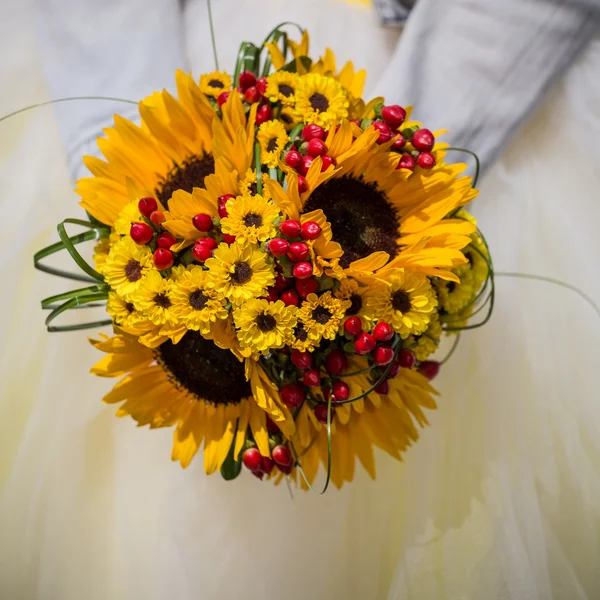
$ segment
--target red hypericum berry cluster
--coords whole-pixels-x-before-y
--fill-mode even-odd
[[[283,473],[288,474],[292,471],[294,464],[291,452],[287,446],[276,444],[271,452],[271,457],[262,456],[259,450],[253,446],[246,449],[242,455],[242,461],[245,467],[253,473],[257,478],[262,480],[265,475],[269,475],[276,467]],[[269,428],[270,433],[279,433],[278,427],[276,432],[272,432]]]

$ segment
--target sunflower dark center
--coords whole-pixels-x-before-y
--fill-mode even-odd
[[[134,259],[130,259],[125,266],[125,274],[128,280],[133,283],[141,279],[142,273],[142,268],[140,263]]]
[[[276,328],[276,319],[270,314],[263,313],[256,316],[255,322],[257,326],[260,331],[265,333],[271,331]]]
[[[254,182],[250,184],[248,190],[249,188],[250,195],[253,196],[257,195],[258,190],[257,189],[257,184],[258,183]]]
[[[292,118],[289,114],[285,113],[282,112],[279,117],[281,121],[283,121],[285,124],[290,125],[293,123],[293,119]]]
[[[167,309],[171,307],[171,302],[167,295],[163,293],[159,293],[154,296],[153,300],[156,305],[162,308]]]
[[[242,285],[247,283],[251,280],[253,272],[251,267],[247,263],[243,262],[235,263],[234,271],[231,276],[231,279],[235,285]]]
[[[204,188],[204,178],[214,172],[214,158],[210,154],[205,154],[201,156],[192,156],[181,164],[175,164],[171,171],[159,183],[155,191],[162,204],[168,207],[168,202],[175,191],[182,190],[191,193],[194,187]]]
[[[327,110],[329,106],[329,102],[326,96],[320,93],[314,93],[309,99],[310,104],[313,109],[319,112],[323,112]]]
[[[212,87],[219,88],[223,88],[224,86],[224,85],[221,81],[214,79],[212,80],[210,80],[209,85]]]
[[[464,255],[466,259],[467,259],[469,263],[472,263],[473,261],[473,257],[471,253],[472,252],[466,252]]]
[[[456,288],[456,283],[452,281],[449,281],[447,284],[447,289],[448,293],[452,293]]]
[[[305,329],[303,324],[299,324],[294,330],[294,335],[297,340],[302,341],[306,341],[308,337],[308,333]]]
[[[311,195],[305,207],[304,212],[322,209],[332,227],[333,237],[342,247],[344,254],[340,260],[341,266],[345,268],[353,261],[363,258],[376,251],[386,251],[392,258],[397,254],[398,220],[395,212],[388,202],[385,195],[374,185],[352,177],[344,177],[330,180],[318,187]]]
[[[135,308],[133,304],[131,302],[127,302],[125,305],[126,310],[130,313],[130,314],[134,312]]]
[[[326,324],[330,319],[332,315],[330,311],[326,308],[322,306],[317,306],[312,312],[312,317],[317,323],[322,324]]]
[[[346,312],[347,315],[352,316],[357,315],[360,311],[362,307],[362,297],[357,294],[352,294],[350,298],[351,304],[350,308]]]
[[[263,219],[261,215],[254,213],[248,213],[243,219],[245,226],[250,227],[254,226],[255,227],[261,227],[263,223]]]
[[[411,303],[410,298],[407,293],[401,290],[399,290],[393,293],[391,301],[392,307],[396,310],[402,313],[406,313],[410,311],[411,307]]]
[[[209,297],[204,294],[202,290],[198,289],[190,294],[189,298],[189,302],[190,306],[196,310],[202,310],[205,306],[209,299]]]
[[[285,84],[280,84],[278,87],[279,93],[286,97],[290,96],[294,93],[294,89],[289,85]]]
[[[184,388],[193,394],[214,404],[238,404],[242,399],[251,395],[251,389],[245,378],[243,363],[239,362],[229,350],[220,349],[211,341],[204,339],[198,332],[188,331],[177,345],[168,341],[159,346],[155,352],[156,359],[165,370],[174,384]]]
[[[267,152],[272,152],[276,150],[277,146],[277,138],[275,137],[270,139],[267,145]]]

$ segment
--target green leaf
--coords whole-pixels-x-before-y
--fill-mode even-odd
[[[372,125],[373,121],[373,120],[368,118],[364,118],[361,122],[360,126],[363,130],[366,129]]]
[[[350,354],[354,353],[354,342],[350,341],[352,342],[348,342],[343,345],[343,349],[345,353],[350,353]]]
[[[383,102],[377,102],[379,103],[375,104],[374,109],[375,114],[377,117],[381,117],[381,112],[383,108],[384,104]]]
[[[225,480],[230,481],[238,477],[241,471],[242,465],[242,455],[241,451],[237,461],[234,458],[234,448],[235,444],[233,440],[226,458],[221,467],[220,471],[222,476]]]

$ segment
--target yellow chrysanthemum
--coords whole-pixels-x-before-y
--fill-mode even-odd
[[[267,78],[267,82],[266,97],[272,102],[280,102],[285,106],[294,106],[295,102],[295,94],[297,86],[298,78],[297,74],[284,71],[278,71]]]
[[[239,305],[252,298],[259,297],[266,294],[266,288],[274,284],[274,270],[265,260],[265,255],[255,246],[251,245],[243,246],[239,244],[228,245],[223,242],[214,252],[213,257],[206,261],[205,265],[208,269],[208,285],[214,289],[221,297],[226,297],[234,305]]]
[[[101,273],[104,267],[109,252],[110,246],[109,238],[101,238],[94,246],[93,255],[93,259],[95,267],[95,270]]]
[[[110,291],[108,295],[108,299],[106,308],[107,312],[112,318],[114,323],[128,329],[135,328],[143,318],[135,308],[134,304],[120,297],[116,292]]]
[[[220,94],[231,89],[232,83],[230,76],[225,72],[220,72],[216,71],[211,73],[202,75],[200,78],[200,90],[205,94],[217,99]]]
[[[326,128],[332,127],[348,116],[349,101],[342,87],[335,79],[312,73],[299,78],[296,94],[296,112],[302,121],[319,125]]]
[[[309,294],[303,303],[298,314],[298,318],[303,324],[307,332],[310,339],[317,343],[323,338],[331,340],[335,338],[346,311],[351,305],[350,301],[334,297],[331,292],[328,291],[319,296],[315,294]]]
[[[182,272],[172,284],[170,298],[172,303],[171,312],[179,322],[184,324],[187,329],[199,331],[203,335],[208,334],[213,323],[220,319],[226,319],[229,313],[225,307],[225,300],[207,285],[207,271],[195,266]]]
[[[171,294],[171,281],[165,277],[162,277],[159,271],[155,270],[150,272],[141,284],[132,299],[135,307],[142,315],[156,325],[167,325],[174,324],[175,320],[174,316],[171,310],[172,305]]]
[[[437,301],[429,280],[424,274],[400,269],[387,276],[386,283],[374,286],[366,293],[366,311],[370,319],[389,323],[402,338],[406,338],[412,334],[417,335],[423,333],[427,328],[434,310],[437,305]]]
[[[288,133],[292,130],[295,125],[300,122],[298,117],[292,108],[286,107],[280,111],[279,115],[279,119],[282,123],[285,129]]]
[[[304,352],[312,352],[318,343],[309,337],[307,329],[302,321],[298,321],[291,338],[289,344],[292,348]]]
[[[297,308],[293,306],[287,306],[280,300],[273,303],[263,299],[251,299],[233,312],[233,317],[241,347],[253,353],[267,353],[271,349],[280,348],[287,344],[293,335],[293,330],[297,322]]]
[[[112,246],[104,264],[103,272],[108,285],[122,297],[128,300],[136,293],[146,277],[151,271],[155,270],[150,249],[146,246],[137,245],[130,237],[124,237]]]
[[[409,345],[418,360],[422,361],[426,359],[437,350],[442,336],[442,327],[437,313],[432,313],[432,317],[428,327],[423,334],[409,338]]]
[[[453,314],[457,313],[464,309],[472,300],[475,296],[474,276],[472,271],[468,270],[463,273],[460,277],[460,282],[448,281],[437,279],[434,284],[438,297],[440,308],[444,310],[446,313]]]
[[[274,168],[278,166],[280,155],[288,141],[288,137],[284,126],[280,121],[274,120],[264,122],[260,126],[257,135],[257,140],[259,141],[261,150],[261,162],[270,168]]]
[[[350,278],[347,278],[341,281],[339,289],[335,292],[335,296],[345,301],[350,301],[350,305],[346,311],[346,317],[355,316],[360,317],[363,322],[368,321],[368,316],[366,312],[366,304],[365,295],[369,288],[361,285],[356,281]]]
[[[239,183],[239,195],[246,196],[254,196],[258,194],[257,184],[256,171],[252,169],[248,169],[244,178]],[[266,199],[271,199],[269,191],[266,184],[270,179],[269,175],[266,173],[262,173],[261,178],[262,190],[261,194]]]
[[[261,195],[251,196],[240,196],[227,202],[228,216],[221,220],[221,226],[223,233],[235,236],[236,242],[241,244],[261,242],[276,236],[275,222],[280,216],[279,210],[273,203],[268,201]]]
[[[187,467],[198,450],[204,445],[204,468],[209,475],[220,468],[233,445],[234,460],[238,458],[249,433],[264,456],[270,456],[269,439],[266,419],[268,415],[287,436],[294,433],[294,424],[288,411],[281,401],[277,390],[257,362],[250,360],[241,364],[229,350],[223,350],[196,332],[188,332],[177,344],[167,341],[153,350],[145,347],[130,337],[119,336],[92,341],[95,347],[108,354],[92,368],[92,373],[104,377],[123,377],[104,398],[105,403],[122,403],[116,416],[131,416],[140,426],[161,427],[175,426],[172,459],[180,462],[182,467]]]

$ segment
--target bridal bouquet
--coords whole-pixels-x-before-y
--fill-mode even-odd
[[[90,340],[105,356],[91,369],[95,375],[120,379],[103,401],[119,405],[117,416],[130,416],[141,426],[175,428],[172,457],[186,467],[202,447],[205,471],[233,480],[245,466],[256,477],[277,482],[287,476],[303,487],[311,486],[321,468],[338,488],[353,478],[356,460],[375,478],[375,446],[397,458],[418,438],[418,427],[427,424],[425,410],[435,408],[431,383],[442,363],[430,359],[444,336],[482,325],[485,319],[469,325],[470,317],[493,306],[492,268],[485,241],[464,206],[476,196],[470,177],[460,175],[466,166],[446,162],[447,147],[432,132],[410,118],[410,110],[377,98],[365,102],[361,95],[366,74],[347,63],[339,70],[332,52],[311,60],[306,31],[296,43],[277,27],[260,46],[243,43],[234,74],[216,71],[196,78],[176,72],[177,96],[161,91],[139,102],[140,126],[118,116],[97,144],[105,158],[84,157],[92,176],[79,181],[77,191],[90,220],[67,219],[57,227],[62,241],[37,253],[36,262],[41,269],[65,275],[40,263],[42,258],[66,248],[86,274],[71,277],[90,281],[89,286],[46,299],[48,330],[68,330],[111,323],[115,335]],[[66,326],[50,324],[68,309],[105,302],[110,320]],[[77,243],[97,239],[92,267],[76,249]],[[64,227],[68,222],[88,229],[70,237]]]

